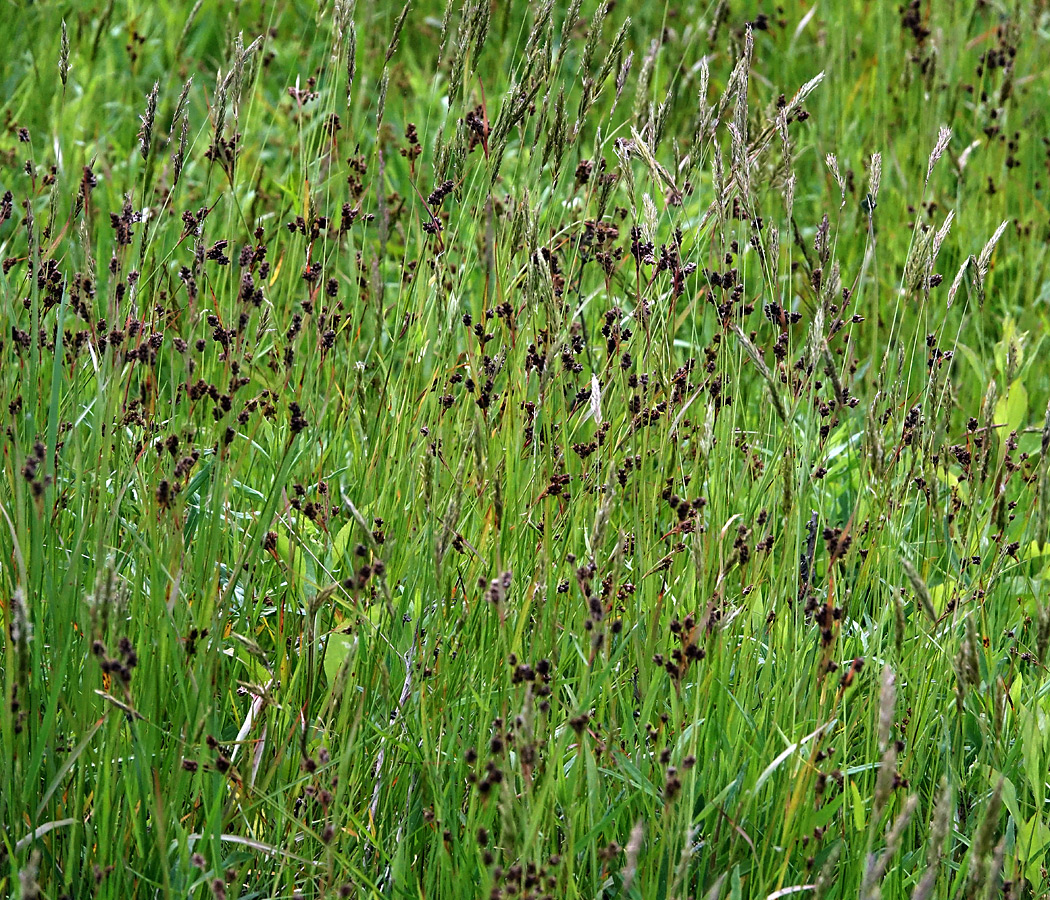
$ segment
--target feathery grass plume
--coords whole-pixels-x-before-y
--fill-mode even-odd
[[[1000,880],[1004,865],[1005,859],[1006,836],[1004,834],[997,843],[989,861],[984,875],[982,900],[993,900],[993,898],[1001,896],[1003,892]]]
[[[377,140],[378,140],[385,112],[386,98],[389,85],[389,72],[385,69],[380,81],[377,105],[377,119],[376,124]]]
[[[759,372],[767,383],[773,406],[782,422],[787,424],[788,416],[779,393],[776,380],[765,361],[761,353],[736,322],[732,322],[730,327],[748,356],[751,358]]]
[[[232,55],[233,63],[230,70],[230,74],[232,79],[230,87],[230,98],[235,124],[239,119],[240,102],[244,81],[244,65],[247,57],[245,51],[242,32],[238,32],[234,38]]]
[[[736,86],[733,121],[727,126],[731,136],[731,156],[730,167],[733,178],[745,202],[751,202],[751,163],[748,150],[748,100],[750,68],[753,54],[754,41],[752,27],[748,25],[745,31],[744,51],[739,63]]]
[[[180,36],[175,46],[175,52],[176,56],[180,52],[199,13],[203,5],[204,0],[196,0],[187,17],[186,16]]]
[[[398,47],[401,34],[412,0],[408,0],[402,9],[397,19],[394,24],[393,30],[385,53],[384,66],[389,63]]]
[[[542,83],[538,80],[529,88],[523,88],[517,83],[513,84],[510,90],[505,95],[495,122],[492,127],[489,139],[490,163],[490,184],[495,184],[499,174],[502,158],[507,146],[510,133],[524,118],[528,112]],[[561,149],[564,153],[564,144]]]
[[[610,116],[617,106],[628,78],[633,62],[634,54],[631,50],[622,61],[617,74],[615,82],[615,93]]]
[[[715,130],[716,130],[731,102],[735,102],[736,96],[746,63],[742,56],[736,63],[727,78],[725,87],[713,107],[713,111],[710,117],[709,133],[713,136]]]
[[[749,162],[752,166],[765,152],[776,136],[777,128],[776,121],[765,126],[758,136],[749,145],[748,156]],[[822,81],[825,73],[821,72],[800,87],[793,98],[784,108],[783,112],[789,118],[802,104],[806,98]],[[743,75],[743,67],[738,64],[738,67],[730,77],[730,81],[722,98],[719,102],[716,121],[720,120],[728,98],[735,97],[734,91],[736,86],[734,78],[739,82]]]
[[[776,119],[776,126],[782,142],[782,170],[785,174],[782,181],[782,195],[784,199],[786,216],[790,220],[793,214],[795,191],[797,180],[794,170],[794,146],[790,136],[787,118],[783,110],[779,110]]]
[[[840,190],[840,209],[845,208],[846,196],[845,198],[847,186],[845,178],[840,171],[836,154],[828,153],[825,158],[825,162],[827,166],[832,173]]]
[[[706,57],[702,57],[699,64],[700,82],[697,94],[697,110],[693,121],[691,141],[688,152],[689,164],[688,173],[691,175],[699,165],[704,142],[709,138],[709,130],[714,109],[707,104],[707,97],[710,73]]]
[[[533,309],[549,307],[554,298],[554,288],[552,275],[548,263],[537,250],[532,250],[529,254],[526,265],[525,292],[526,300]]]
[[[968,164],[970,155],[983,143],[980,139],[975,139],[960,153],[956,162],[958,171],[961,174]]]
[[[333,29],[335,36],[335,43],[339,43],[343,38],[346,33],[348,27],[352,21],[356,10],[356,0],[335,0],[333,7]],[[337,62],[337,58],[333,58],[333,63]]]
[[[546,38],[552,25],[552,17],[554,5],[554,0],[545,0],[544,4],[537,9],[527,38],[523,55],[526,59],[539,51],[547,43]],[[543,73],[549,75],[550,71],[550,59],[548,59]],[[550,52],[550,48],[546,47],[546,52]]]
[[[632,136],[631,151],[643,160],[654,181],[661,184],[674,196],[680,198],[681,194],[678,190],[670,173],[656,159],[653,153],[651,145],[632,127],[631,132]]]
[[[604,221],[613,191],[618,182],[620,177],[619,173],[611,172],[602,176],[599,181],[598,200],[596,217],[596,221]]]
[[[785,108],[787,116],[790,118],[793,114],[799,110],[805,101],[822,82],[826,72],[822,71],[801,86],[796,92]]]
[[[745,27],[743,51],[733,73],[735,77],[733,122],[745,143],[748,138],[748,117],[749,81],[754,49],[754,38],[752,26],[748,23]]]
[[[713,190],[713,199],[711,205],[701,219],[701,227],[712,214],[715,219],[715,225],[717,229],[722,229],[726,223],[727,205],[727,188],[725,166],[720,147],[716,142],[712,149],[712,163],[711,170]]]
[[[830,256],[830,222],[826,212],[817,228],[813,246],[819,263],[821,267],[825,266]]]
[[[640,818],[633,827],[626,846],[625,863],[621,873],[622,882],[621,893],[628,894],[637,871],[637,862],[644,838],[645,830],[644,823]]]
[[[899,590],[892,591],[892,599],[894,610],[894,648],[898,659],[902,657],[906,630],[907,631],[905,610],[903,598]]]
[[[935,234],[932,229],[926,228],[916,221],[916,229],[915,236],[905,263],[900,285],[900,296],[905,297],[912,295],[920,286],[924,280],[924,276],[930,264],[930,254]]]
[[[138,134],[141,155],[144,160],[148,158],[151,146],[155,121],[159,88],[159,82],[155,82],[147,98],[146,109],[144,115],[140,116],[142,126]]]
[[[974,467],[979,470],[981,481],[987,480],[990,461],[994,457],[993,448],[998,442],[995,426],[995,412],[999,394],[997,382],[993,377],[989,381],[983,398],[979,415],[979,421],[985,430],[985,438],[981,443],[978,456]]]
[[[1010,385],[1014,382],[1018,369],[1023,359],[1024,351],[1024,339],[1022,335],[1020,338],[1015,330],[1008,337],[1006,349],[1006,362],[1004,376],[1004,380],[1005,384]]]
[[[571,32],[575,27],[579,17],[579,13],[582,5],[582,0],[571,0],[569,7],[563,20],[558,48],[550,74],[552,75],[560,68],[566,52],[571,42]]]
[[[995,861],[991,858],[995,851],[995,837],[999,830],[999,821],[1002,805],[1002,797],[1005,779],[1001,775],[990,796],[985,814],[973,838],[970,855],[969,879],[976,892],[986,885],[990,874],[988,863]]]
[[[349,109],[351,105],[353,86],[356,74],[357,38],[356,24],[352,21],[348,24],[347,35],[346,64],[346,104]]]
[[[446,0],[441,22],[441,27],[437,50],[436,68],[440,68],[443,61],[446,48],[446,42],[449,32],[449,27],[451,23],[452,15],[455,5],[455,0]]]
[[[619,173],[624,180],[632,211],[635,211],[635,201],[636,185],[633,170],[630,161],[635,148],[635,142],[624,138],[617,138],[614,142],[614,151],[619,163]]]
[[[977,637],[975,628],[971,617],[966,617],[964,635],[954,661],[956,676],[956,693],[957,707],[961,715],[968,688],[980,687],[980,675],[977,651]]]
[[[609,9],[608,4],[600,3],[591,17],[586,37],[579,70],[584,79],[588,81],[588,74],[593,64],[594,56],[601,37],[602,28]],[[606,62],[610,62],[607,57]]]
[[[714,427],[716,415],[715,407],[713,401],[707,404],[703,422],[700,429],[699,438],[699,454],[702,459],[706,459],[710,454],[711,450],[714,445]]]
[[[879,396],[877,392],[871,403],[868,404],[865,417],[864,444],[865,456],[871,469],[873,479],[877,481],[881,479],[885,468],[885,452],[883,440],[883,430],[876,413],[876,404]]]
[[[658,212],[654,202],[648,193],[643,193],[641,229],[643,236],[647,242],[654,242],[655,240],[658,221]]]
[[[911,900],[929,900],[935,888],[944,854],[944,843],[949,833],[952,814],[952,795],[947,779],[942,777],[940,784],[940,793],[931,821],[926,858],[926,868],[918,884],[912,894]]]
[[[217,145],[224,135],[227,114],[228,94],[232,71],[224,77],[220,68],[217,74],[214,108],[214,134],[213,143]]]
[[[911,561],[901,555],[900,562],[903,570],[911,585],[920,606],[933,625],[937,624],[937,616],[928,587]]]
[[[260,66],[260,55],[257,51],[264,44],[265,35],[259,35],[248,46],[243,48],[239,55],[237,105],[236,115],[239,121],[240,114],[241,98],[246,86],[254,85]]]
[[[491,9],[490,3],[485,0],[481,0],[475,5],[471,25],[472,46],[471,55],[471,73],[476,72],[481,52],[488,34]]]
[[[988,276],[988,267],[991,263],[991,255],[995,249],[995,245],[999,243],[999,239],[1010,223],[1009,219],[1003,219],[1003,223],[996,229],[994,234],[988,238],[988,242],[981,251],[980,255],[976,259],[974,267],[978,274],[981,296],[984,297],[984,288],[985,280]]]
[[[896,677],[890,666],[884,666],[881,676],[880,686],[878,738],[880,749],[884,751],[888,747],[895,713],[896,695]]]
[[[941,227],[935,232],[930,245],[924,269],[921,278],[921,286],[925,296],[929,296],[930,291],[935,284],[934,277],[934,267],[944,241],[951,227],[954,217],[954,211],[949,211]]]
[[[179,142],[177,147],[171,158],[173,166],[173,186],[178,184],[182,173],[184,163],[188,137],[188,115],[183,115],[181,125]]]
[[[816,371],[823,358],[825,342],[825,311],[824,304],[820,303],[815,309],[808,336],[808,345],[806,349],[808,362],[809,371]]]
[[[37,241],[37,236],[35,226],[35,216],[31,202],[26,202],[24,222],[27,239],[28,254],[32,261],[35,255],[38,248]],[[31,272],[35,271],[36,267],[35,262],[32,262]]]
[[[694,844],[699,827],[695,825],[690,825],[686,827],[680,854],[674,869],[674,874],[668,894],[669,897],[678,897],[684,894],[684,885],[691,870],[691,866],[694,856]],[[711,900],[712,895],[710,891],[704,900]],[[713,896],[720,896],[720,891]]]
[[[541,167],[546,166],[549,160],[554,159],[553,168],[557,175],[565,148],[567,127],[564,88],[560,88],[555,104],[553,120],[549,124],[547,130],[547,139],[544,145],[541,161]]]
[[[450,108],[458,101],[464,84],[466,57],[470,39],[471,20],[468,9],[462,14],[457,30],[454,49],[449,72],[448,104]]]
[[[878,768],[875,787],[872,802],[870,825],[873,830],[880,820],[888,802],[892,795],[896,774],[897,754],[895,745],[890,745],[882,752]]]
[[[869,204],[873,210],[876,203],[881,185],[882,171],[882,156],[880,152],[876,152],[872,154],[870,161],[868,192]]]
[[[58,219],[58,204],[60,188],[60,182],[56,179],[52,184],[48,196],[48,223],[45,229],[45,235],[50,236],[55,232],[56,226]]]
[[[67,83],[68,74],[70,70],[69,57],[70,48],[69,43],[66,21],[62,19],[61,26],[60,51],[59,55],[58,68],[61,82],[64,88]]]
[[[18,879],[20,890],[19,896],[25,900],[35,900],[41,896],[42,890],[37,880],[40,874],[40,864],[42,857],[41,851],[34,847],[26,864],[18,870]]]
[[[969,255],[963,260],[949,289],[946,307],[950,309],[953,304],[956,295],[963,281],[964,276],[972,262],[975,262],[975,256]]]
[[[941,126],[939,130],[937,140],[931,153],[928,162],[924,185],[928,185],[929,179],[936,164],[943,154],[949,143],[952,136],[952,132],[950,128],[946,126]]]
[[[439,130],[435,144],[434,151],[434,170],[436,178],[443,178],[448,169],[449,162],[451,155],[451,148],[452,144],[455,139],[455,134],[448,142],[444,138],[444,125]]]
[[[582,78],[581,94],[577,109],[577,115],[572,132],[571,143],[574,143],[582,127],[587,113],[600,92],[604,77],[594,79],[589,76],[593,63],[594,55],[601,37],[601,32],[609,7],[602,2],[592,16],[585,41],[584,50],[579,67]],[[605,62],[610,63],[611,57],[607,55]]]
[[[631,19],[628,15],[625,19],[610,46],[595,81],[595,98],[600,93],[606,81],[613,71],[621,57],[631,23]]]
[[[832,848],[822,866],[813,887],[812,900],[823,900],[828,894],[830,889],[838,883],[837,869],[843,846],[842,842],[836,842]]]
[[[385,246],[389,239],[390,227],[390,211],[385,190],[386,181],[385,172],[386,157],[381,148],[377,153],[377,165],[378,169],[376,181],[377,235],[380,245]],[[374,256],[372,261],[374,266],[378,266],[378,262]]]
[[[938,230],[935,237],[932,255],[934,259],[937,256],[949,231],[955,215],[954,210],[950,210],[947,215],[942,225]]]
[[[614,491],[611,483],[607,482],[601,486],[602,499],[596,510],[589,541],[591,560],[597,564],[597,557],[601,550],[606,534],[610,520],[614,502]],[[600,410],[600,390],[598,381],[596,376],[592,375],[592,397],[588,417],[593,418],[600,425],[602,420]],[[618,565],[619,551],[622,546],[622,542],[617,544],[610,562],[610,566]],[[598,403],[593,399],[598,396]]]
[[[654,38],[650,43],[648,51],[644,57],[635,88],[634,106],[632,115],[636,126],[643,127],[645,116],[648,109],[650,85],[660,45]]]
[[[8,626],[12,642],[17,650],[24,653],[33,639],[33,626],[25,599],[25,595],[22,587],[19,583],[13,591],[10,603],[10,620]]]
[[[718,37],[718,33],[725,21],[729,10],[729,0],[718,0],[711,15],[710,23],[707,28],[705,36],[706,40],[709,45],[714,45]]]
[[[824,272],[821,279],[821,286],[820,295],[822,304],[829,309],[836,301],[841,299],[841,280],[839,264],[837,260],[833,260],[829,271]]]
[[[880,886],[889,866],[899,847],[901,839],[918,804],[918,798],[914,795],[909,795],[904,804],[901,812],[886,835],[885,846],[881,854],[869,853],[866,861],[864,874],[859,893],[860,900],[878,900],[881,896]]]
[[[523,189],[522,197],[513,204],[510,220],[510,226],[507,232],[509,245],[512,249],[516,249],[523,244],[529,219],[529,192],[527,187]]]
[[[675,92],[675,86],[673,82],[668,88],[663,101],[654,109],[650,105],[649,126],[649,146],[655,152],[659,147],[665,132],[670,109]]]
[[[173,134],[176,124],[182,116],[186,109],[188,104],[188,95],[191,89],[193,81],[193,75],[188,77],[179,93],[169,127],[169,132]]]
[[[457,122],[456,131],[451,142],[447,144],[447,154],[444,167],[439,169],[443,178],[458,182],[462,179],[465,161],[468,151],[468,127],[461,117]]]

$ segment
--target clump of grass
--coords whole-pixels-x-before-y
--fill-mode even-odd
[[[1045,701],[1049,386],[1041,365],[1046,225],[1030,212],[1045,189],[1045,40],[1032,11],[854,4],[745,18],[728,3],[709,9],[473,2],[333,5],[306,21],[290,4],[214,15],[204,5],[20,10],[3,25],[24,53],[10,66],[0,177],[0,414],[4,415],[0,545],[0,780],[0,889],[15,896],[431,896],[550,897],[1019,896],[1045,890]]]

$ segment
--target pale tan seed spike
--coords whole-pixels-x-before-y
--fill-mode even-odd
[[[646,241],[651,242],[655,240],[658,212],[654,203],[651,197],[648,193],[643,193],[643,208],[642,231]]]
[[[993,235],[986,244],[977,258],[977,267],[983,281],[987,273],[993,251],[995,247],[1005,230],[1008,224],[1008,220],[1004,220],[998,227]]]
[[[882,157],[880,152],[874,152],[871,157],[871,163],[869,181],[869,192],[872,202],[877,201],[879,190],[881,185],[882,169]]]
[[[878,735],[880,749],[885,750],[888,746],[895,712],[896,696],[896,681],[894,673],[889,666],[885,666],[883,670],[880,685],[879,724],[879,731]]]
[[[825,159],[826,164],[834,176],[840,190],[840,209],[845,206],[846,185],[846,181],[840,170],[838,163],[837,158],[833,153],[828,153]]]
[[[947,308],[951,308],[964,276],[970,264],[975,258],[971,255],[964,259],[949,289],[947,303]]]
[[[788,116],[796,111],[823,80],[826,72],[822,71],[809,81],[802,85],[785,108]]]
[[[924,184],[928,184],[931,175],[934,167],[943,154],[949,143],[952,135],[951,129],[946,126],[941,126],[938,133],[938,137],[933,150],[930,155]]]

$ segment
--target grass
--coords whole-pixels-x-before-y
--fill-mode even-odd
[[[630,4],[487,2],[147,4],[112,1],[8,8],[0,182],[2,486],[1,499],[0,892],[17,897],[1028,897],[1048,892],[1049,411],[1047,367],[1048,11],[1043,3]]]

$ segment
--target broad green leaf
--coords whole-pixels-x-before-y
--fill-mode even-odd
[[[323,666],[329,685],[334,684],[337,674],[344,661],[354,649],[357,640],[356,635],[339,632],[334,632],[328,635]]]
[[[353,519],[349,519],[343,526],[336,535],[333,542],[331,562],[333,566],[337,565],[342,562],[347,550],[356,523]]]
[[[863,832],[866,826],[866,820],[865,805],[860,793],[855,779],[850,779],[850,788],[852,800],[852,808],[854,825],[857,832]]]
[[[1000,397],[996,404],[994,412],[994,424],[1006,426],[1001,430],[1005,433],[1000,435],[999,448],[1000,461],[1006,454],[1006,439],[1010,432],[1020,431],[1027,415],[1028,403],[1028,397],[1026,389],[1020,380],[1014,380],[1004,396]]]
[[[278,531],[276,551],[279,557],[284,563],[288,572],[290,582],[300,591],[304,590],[306,582],[306,562],[304,552],[282,531]]]
[[[1043,862],[1046,847],[1050,842],[1050,829],[1037,812],[1019,826],[1016,845],[1017,858],[1024,868],[1026,879],[1034,884],[1039,884],[1043,881],[1040,869]]]

